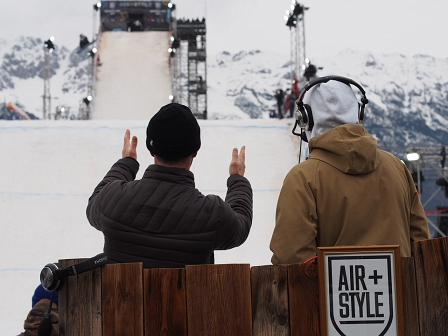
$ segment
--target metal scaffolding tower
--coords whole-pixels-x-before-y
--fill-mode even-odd
[[[94,47],[87,52],[88,58],[88,75],[87,92],[87,96],[80,101],[79,104],[78,115],[78,119],[83,120],[90,120],[92,113],[91,101],[92,103],[94,92],[93,94],[94,78],[95,63],[97,59],[97,49],[98,48]]]
[[[304,22],[305,12],[309,8],[302,5],[295,0],[292,0],[291,10],[287,11],[285,16],[286,24],[290,29],[291,61],[290,59],[291,67],[291,81],[294,81],[294,77],[298,79],[302,87],[307,80],[303,77],[303,73],[306,66],[305,35],[305,20]]]
[[[189,106],[194,115],[199,119],[207,119],[207,75],[206,52],[206,28],[205,19],[200,20],[176,20],[174,25],[171,52],[173,84],[173,102],[180,103]]]
[[[44,42],[44,63],[43,76],[44,82],[43,105],[43,119],[51,119],[51,94],[50,89],[51,67],[51,54],[54,50],[55,47],[53,43],[54,39],[53,37],[49,37],[51,38]]]

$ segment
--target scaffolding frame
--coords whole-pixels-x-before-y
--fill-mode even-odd
[[[47,48],[48,47],[44,47],[44,69],[43,74],[44,82],[43,105],[43,119],[51,119],[51,94],[50,88],[51,66],[51,59],[50,55],[52,50]]]
[[[207,74],[206,39],[206,26],[205,19],[199,20],[175,20],[173,27],[173,38],[179,42],[178,47],[171,53],[172,66],[173,88],[173,101],[188,106],[197,119],[207,119]]]
[[[421,198],[422,192],[422,182],[421,177],[424,171],[426,176],[425,179],[431,180],[435,180],[438,178],[443,178],[448,183],[447,169],[444,166],[444,159],[441,153],[442,149],[446,146],[440,146],[436,147],[432,146],[427,147],[419,146],[410,146],[406,148],[404,155],[403,160],[410,171],[416,173],[416,180],[414,181]],[[446,236],[446,234],[440,230],[439,225],[435,224],[428,216],[432,216],[437,217],[437,222],[442,217],[448,216],[438,212],[431,214],[426,214],[429,225],[442,237]],[[429,203],[445,188],[441,186],[423,203],[423,199],[422,201],[423,207],[425,210]],[[413,161],[407,160],[407,155],[413,153],[418,154],[418,158]]]
[[[305,25],[305,11],[310,9],[301,4],[296,0],[292,0],[291,12],[288,10],[285,18],[290,29],[290,58],[291,84],[292,86],[295,78],[299,80],[300,87],[304,86],[306,82],[306,78],[303,76],[303,72],[306,61]]]

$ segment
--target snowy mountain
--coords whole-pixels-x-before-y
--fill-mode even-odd
[[[312,61],[315,65],[323,68],[317,75],[335,74],[351,78],[363,86],[370,102],[367,106],[365,127],[378,138],[381,147],[400,156],[408,145],[442,146],[448,143],[448,58],[443,59],[425,55],[417,55],[410,57],[397,54],[381,54],[346,50],[333,56],[315,57]],[[208,103],[209,119],[235,119],[268,118],[270,109],[275,109],[276,103],[274,95],[278,88],[287,89],[290,85],[290,65],[288,51],[279,53],[254,50],[231,54],[225,51],[217,55],[208,57]],[[0,40],[0,55],[3,55],[0,71],[0,92],[4,99],[0,111],[4,110],[7,103],[12,102],[38,117],[42,117],[43,71],[44,57],[43,42],[40,38],[23,37],[12,41]],[[52,68],[51,89],[53,111],[64,105],[68,116],[76,117],[80,103],[87,93],[87,78],[88,60],[87,51],[79,52],[78,47],[71,51],[55,41],[56,49],[51,55]],[[0,113],[0,118],[7,113]]]
[[[448,144],[448,58],[443,59],[425,55],[415,55],[409,58],[399,54],[381,55],[375,55],[369,52],[359,53],[347,50],[338,54],[333,60],[319,60],[325,69],[341,75],[351,77],[363,86],[367,93],[369,101],[365,127],[380,140],[384,148],[396,153],[402,153],[403,149],[409,145],[422,146],[439,146]]]
[[[22,107],[28,115],[34,115],[41,118],[43,109],[44,75],[44,41],[39,38],[27,37],[23,37],[10,41],[0,39],[0,55],[3,55],[0,68],[0,96],[3,100],[3,104],[0,104],[0,117],[9,115],[13,118],[17,118],[12,111],[7,111],[6,107],[9,102]],[[80,101],[87,95],[87,72],[88,60],[87,51],[79,53],[78,47],[72,51],[65,47],[58,45],[55,40],[55,50],[50,54],[51,74],[50,82],[51,104],[52,112],[65,107],[65,116],[76,115]]]
[[[448,59],[440,59],[424,55],[417,55],[410,57],[396,54],[386,55],[377,55],[367,52],[357,52],[346,50],[332,57],[317,57],[311,61],[316,65],[324,68],[318,72],[319,76],[333,74],[351,78],[363,86],[370,103],[367,105],[365,127],[378,138],[381,147],[401,156],[408,145],[425,146],[439,146],[448,144]],[[225,108],[233,104],[248,117],[255,118],[266,116],[269,109],[274,109],[276,105],[274,96],[275,90],[288,88],[290,84],[290,70],[288,57],[283,54],[268,53],[261,51],[250,51],[231,55],[225,51],[208,61],[210,92],[226,98],[227,104]],[[214,96],[210,95],[210,110],[221,112],[215,117],[222,118],[224,109],[214,103]],[[237,117],[236,112],[232,117]]]

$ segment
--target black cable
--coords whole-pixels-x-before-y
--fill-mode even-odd
[[[300,137],[300,143],[299,147],[300,145],[299,152],[299,162],[298,162],[300,165],[301,159],[302,145],[302,141],[303,141],[302,137]],[[301,128],[301,132],[303,132],[303,128]]]
[[[53,291],[51,295],[49,307],[48,311],[44,316],[44,317],[40,323],[38,329],[38,336],[50,336],[52,332],[53,329],[51,315],[52,304],[53,302],[55,292]]]

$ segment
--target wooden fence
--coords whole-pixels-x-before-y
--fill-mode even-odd
[[[285,336],[290,335],[319,336],[319,298],[317,262],[276,266],[251,266],[247,264],[190,265],[183,269],[143,269],[141,263],[107,265],[68,279],[59,294],[59,312],[60,334],[66,336],[151,336],[155,335],[174,336],[257,336],[266,335]],[[414,243],[414,258],[401,258],[405,336],[448,336],[448,237]],[[83,259],[59,260],[64,268]]]

